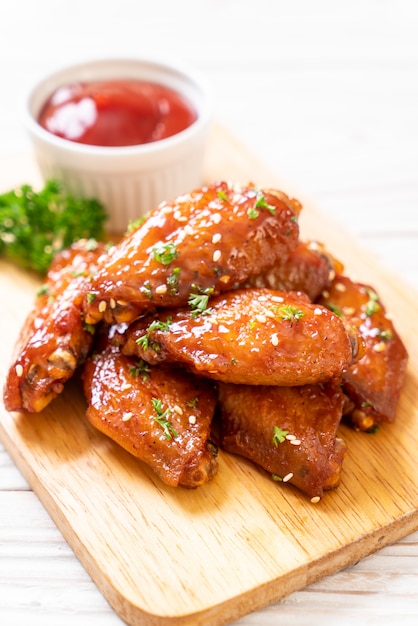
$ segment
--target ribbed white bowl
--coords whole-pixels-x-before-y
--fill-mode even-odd
[[[158,205],[161,201],[172,199],[201,185],[205,146],[211,120],[211,105],[208,90],[200,78],[190,71],[151,59],[102,59],[87,62],[63,69],[37,82],[29,91],[24,103],[24,123],[32,139],[35,153],[44,179],[53,178],[63,181],[68,191],[78,195],[97,198],[103,202],[109,216],[107,227],[110,233],[120,233],[125,231],[129,222],[136,219]],[[165,139],[141,145],[122,147],[106,147],[85,145],[57,137],[40,126],[37,121],[37,116],[46,100],[57,87],[77,81],[108,80],[113,79],[134,79],[155,82],[174,89],[182,94],[192,103],[198,114],[197,119],[189,128]]]

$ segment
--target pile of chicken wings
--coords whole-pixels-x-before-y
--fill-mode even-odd
[[[4,403],[8,411],[40,412],[62,391],[67,380],[79,369],[87,405],[86,416],[92,425],[150,467],[166,485],[195,488],[214,478],[218,470],[218,449],[252,460],[275,480],[293,485],[315,502],[338,484],[347,447],[337,431],[343,419],[357,430],[369,432],[394,420],[409,356],[376,291],[370,286],[354,282],[344,272],[344,266],[318,242],[300,239],[298,222],[301,205],[280,191],[218,182],[164,203],[132,225],[115,246],[83,239],[55,257],[34,307],[22,329],[4,389]]]

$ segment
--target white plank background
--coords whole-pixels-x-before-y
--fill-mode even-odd
[[[0,162],[30,150],[17,109],[25,85],[35,75],[88,57],[154,54],[187,62],[204,75],[214,92],[216,117],[283,181],[283,190],[317,206],[326,217],[331,216],[378,257],[381,263],[416,289],[418,280],[418,4],[413,0],[293,0],[152,0],[120,0],[110,3],[88,0],[61,3],[51,0],[18,0],[0,5]],[[6,626],[115,626],[122,623],[102,597],[0,443],[0,624]],[[271,606],[236,621],[237,626],[386,625],[416,626],[418,622],[418,532],[388,548]],[[0,168],[0,190],[5,188]]]

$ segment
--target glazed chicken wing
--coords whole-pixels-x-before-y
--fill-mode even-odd
[[[216,395],[211,384],[204,380],[199,380],[174,368],[151,367],[138,359],[122,355],[118,347],[110,343],[88,359],[82,374],[85,394],[88,402],[87,417],[92,425],[149,466],[166,485],[193,488],[203,484],[212,478],[217,472],[216,448],[209,440],[210,429],[216,403]]]
[[[39,412],[61,392],[65,383],[73,374],[79,364],[85,359],[92,344],[92,329],[85,325],[82,310],[82,301],[89,275],[93,270],[99,257],[105,250],[104,245],[92,240],[80,240],[68,249],[58,254],[55,258],[48,273],[46,282],[38,293],[33,311],[29,315],[21,331],[16,348],[16,355],[9,370],[4,389],[4,403],[7,410],[12,411],[25,410],[29,412]]]
[[[246,281],[245,286],[249,287],[268,288],[277,290],[300,291],[307,294],[313,302],[331,282],[337,271],[342,271],[342,264],[328,252],[323,245],[315,241],[300,241],[295,249],[291,251],[289,255],[280,259],[271,267]]]
[[[297,221],[300,205],[278,191],[260,191],[253,187],[237,189],[224,182],[188,193],[169,203],[164,203],[151,213],[143,223],[126,235],[120,243],[112,248],[92,280],[84,305],[87,322],[93,324],[103,319],[109,323],[130,322],[154,307],[174,307],[186,305],[191,294],[216,294],[230,289],[273,264],[283,256],[287,256],[297,243],[299,231]]]
[[[349,323],[357,328],[365,346],[365,355],[348,369],[343,376],[344,389],[351,401],[348,405],[348,414],[351,421],[358,429],[367,431],[384,422],[392,423],[396,417],[396,410],[402,386],[408,358],[407,351],[392,322],[387,315],[384,306],[375,290],[370,286],[354,282],[345,275],[337,275],[329,288],[319,301],[336,312]]]
[[[259,387],[243,385],[219,384],[219,400],[221,412],[221,427],[220,444],[225,451],[240,455],[251,460],[272,474],[275,480],[291,483],[309,496],[314,503],[323,496],[324,490],[335,488],[339,482],[342,464],[346,451],[345,443],[335,435],[341,419],[344,397],[338,381],[325,384],[311,385],[300,387]]]
[[[205,310],[183,308],[178,310],[160,312],[156,315],[150,315],[135,322],[127,331],[123,351],[127,354],[135,354],[151,363],[162,361],[183,363],[191,372],[225,382],[262,385],[294,386],[324,381],[338,375],[351,364],[357,349],[340,318],[324,307],[313,305],[305,294],[264,289],[241,289],[226,293],[210,300]]]

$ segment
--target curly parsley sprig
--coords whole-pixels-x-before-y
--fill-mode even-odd
[[[66,192],[62,184],[54,180],[48,180],[41,191],[37,192],[29,185],[25,185],[0,195],[0,254],[4,255],[25,268],[34,270],[45,275],[55,254],[68,247],[77,239],[102,239],[104,235],[104,223],[107,216],[104,207],[98,200],[76,197]]]

